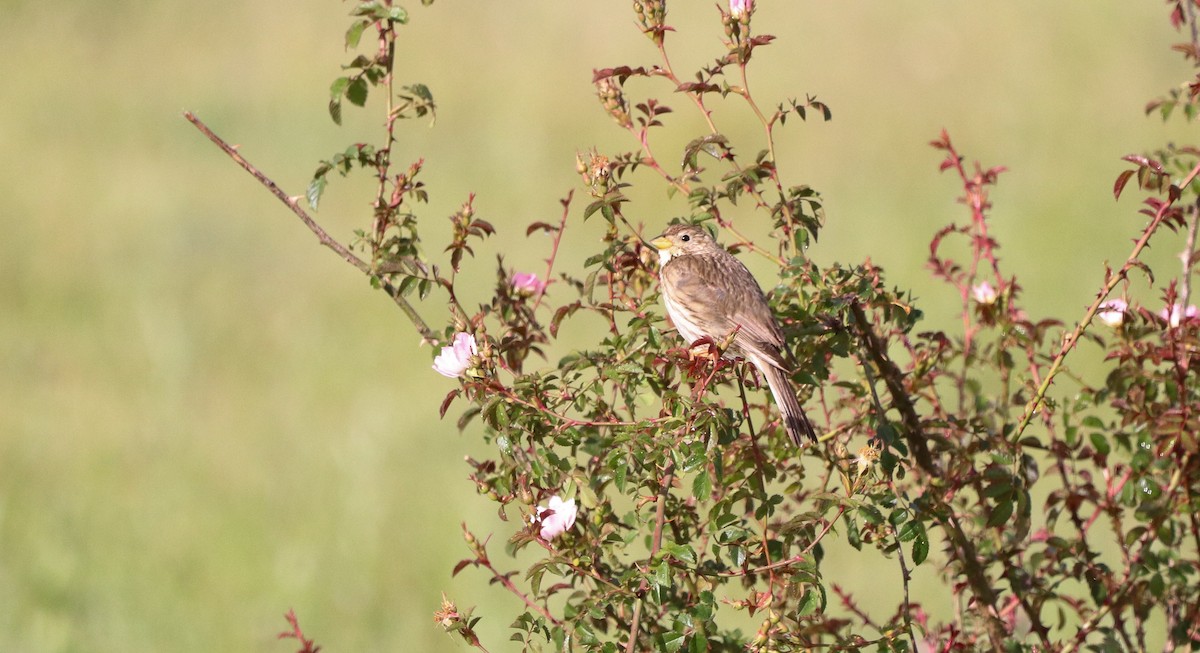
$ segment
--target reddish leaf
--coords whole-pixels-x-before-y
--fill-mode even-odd
[[[439,413],[439,417],[443,418],[453,400],[458,397],[460,393],[460,389],[455,389],[446,395],[446,396],[440,406]]]
[[[1124,188],[1134,173],[1134,170],[1126,170],[1119,174],[1114,184],[1113,192],[1114,198],[1119,200],[1121,194]]]
[[[557,232],[559,227],[543,222],[538,221],[530,224],[527,228],[526,234],[527,236],[538,230],[546,232]]]
[[[597,82],[604,79],[615,77],[622,83],[631,76],[648,76],[649,72],[644,67],[632,68],[628,66],[622,66],[614,68],[609,68],[593,71],[593,83]]]
[[[472,559],[465,559],[458,562],[453,569],[452,573],[452,577],[457,576],[458,573],[467,566],[476,562]]]

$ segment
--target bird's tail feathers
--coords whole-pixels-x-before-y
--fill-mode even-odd
[[[785,429],[795,444],[799,447],[804,447],[804,435],[813,442],[817,442],[817,436],[812,425],[802,408],[793,390],[791,382],[784,371],[770,364],[757,366],[765,377],[774,399],[782,415]]]

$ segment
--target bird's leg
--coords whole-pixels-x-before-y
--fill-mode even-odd
[[[714,341],[710,338],[705,336],[692,343],[688,349],[690,364],[688,368],[688,375],[694,379],[699,379],[703,375],[704,361],[710,359],[715,362],[712,367],[699,383],[693,384],[692,397],[693,401],[701,399],[706,392],[708,387],[721,365],[721,352]]]
[[[689,345],[689,356],[694,362],[690,373],[693,377],[698,375],[695,365],[698,359],[712,359],[714,363],[712,368],[698,390],[693,388],[694,399],[698,399],[706,393],[709,385],[716,374],[726,364],[724,354],[741,328],[739,324],[728,334],[719,341],[714,340],[711,336],[704,336]]]

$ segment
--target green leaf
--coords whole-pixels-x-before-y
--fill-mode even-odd
[[[306,190],[306,198],[310,206],[313,210],[317,210],[320,199],[327,184],[327,177],[323,175],[313,178]]]
[[[393,22],[402,24],[406,24],[409,20],[407,11],[398,6],[392,6],[388,12],[387,19]]]
[[[345,46],[347,49],[356,48],[359,44],[362,35],[365,29],[369,25],[369,21],[360,21],[351,25],[345,34]]]
[[[1014,501],[1010,498],[998,503],[993,509],[988,519],[987,524],[988,527],[1000,527],[1006,524],[1012,515],[1014,506]]]
[[[415,96],[427,102],[432,102],[433,98],[430,90],[425,84],[415,83],[405,87],[403,87]]]
[[[335,124],[340,125],[342,124],[341,109],[341,103],[340,98],[330,99],[328,107],[329,112],[332,119]]]
[[[798,607],[798,614],[802,616],[813,614],[823,608],[824,600],[824,590],[819,584],[808,587],[801,598]]]
[[[692,485],[692,493],[694,497],[701,500],[706,499],[711,495],[713,488],[711,480],[707,471],[702,471],[695,478]]]
[[[361,107],[365,104],[368,94],[368,82],[364,79],[360,77],[351,82],[347,88],[345,94],[347,99],[354,104]]]
[[[859,515],[867,522],[876,525],[881,525],[885,522],[882,514],[875,506],[863,505],[858,510]]]
[[[686,639],[686,634],[681,632],[672,631],[662,635],[662,649],[670,653],[675,653],[681,649]]]
[[[930,543],[928,534],[923,524],[919,522],[909,522],[918,525],[919,531],[915,536],[912,546],[912,556],[914,565],[920,565],[926,560],[929,553]]]
[[[339,77],[330,85],[330,92],[331,98],[336,99],[340,98],[345,92],[351,81],[349,77]]]
[[[376,12],[380,9],[380,4],[378,0],[372,0],[360,3],[352,12],[351,15],[360,16],[375,16]]]

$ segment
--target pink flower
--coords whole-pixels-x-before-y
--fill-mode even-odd
[[[518,293],[528,295],[534,295],[542,293],[546,287],[548,283],[539,280],[536,274],[530,273],[514,273],[511,278],[511,285]]]
[[[552,540],[573,527],[577,514],[577,509],[574,498],[564,502],[558,495],[551,497],[548,503],[548,507],[538,507],[536,516],[531,516],[531,522],[535,524],[541,523],[540,536],[547,541]]]
[[[433,369],[446,377],[455,378],[462,377],[464,373],[470,366],[473,358],[477,353],[476,341],[473,335],[463,332],[458,332],[455,336],[451,346],[442,348],[440,353],[434,360]]]
[[[740,20],[749,15],[754,10],[754,4],[753,0],[729,0],[730,16],[736,20]]]
[[[1115,328],[1122,325],[1129,305],[1124,300],[1118,299],[1114,299],[1106,302],[1100,305],[1096,316],[1105,324],[1110,327]]]
[[[996,291],[988,282],[984,281],[972,287],[971,293],[976,302],[983,305],[989,305],[994,304],[998,296]]]
[[[1164,308],[1159,312],[1159,316],[1163,319],[1167,321],[1170,327],[1177,327],[1182,321],[1195,319],[1198,314],[1196,306],[1190,305],[1185,308],[1176,302],[1168,308]]]

